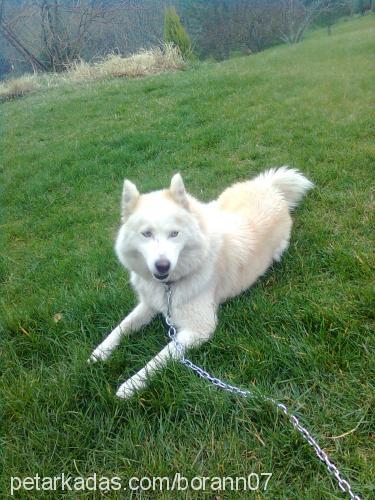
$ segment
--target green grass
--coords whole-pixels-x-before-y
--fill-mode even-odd
[[[291,247],[280,264],[274,266],[252,289],[221,307],[219,326],[213,341],[190,353],[193,360],[230,382],[250,389],[254,383],[260,391],[283,402],[295,410],[363,497],[374,496],[374,441],[370,440],[374,422],[373,281],[373,205],[371,188],[374,178],[374,80],[375,18],[370,16],[334,26],[331,38],[323,30],[313,33],[300,46],[281,46],[253,56],[200,65],[187,71],[132,81],[118,79],[82,86],[67,86],[2,104],[2,199],[1,314],[3,475],[0,490],[9,495],[10,476],[54,476],[62,473],[76,475],[163,476],[179,472],[186,476],[243,476],[253,472],[273,472],[267,493],[221,492],[220,498],[343,498],[332,478],[286,420],[272,408],[257,401],[243,401],[214,389],[174,362],[135,398],[124,402],[113,397],[117,386],[147,362],[167,340],[159,318],[137,335],[127,338],[108,362],[88,367],[86,358],[103,337],[134,305],[135,297],[112,249],[119,222],[119,203],[123,177],[133,179],[143,191],[166,186],[172,173],[180,170],[191,193],[207,201],[232,182],[250,177],[267,167],[286,164],[298,167],[317,184],[296,212]],[[51,493],[23,490],[18,498],[51,498]],[[181,492],[179,498],[212,498],[214,493]],[[163,492],[141,498],[178,498],[176,492]],[[130,498],[130,493],[111,492],[107,498]],[[89,492],[81,498],[100,498]],[[354,430],[340,439],[330,438]]]

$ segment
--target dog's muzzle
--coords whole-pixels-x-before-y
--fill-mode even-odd
[[[162,281],[168,278],[171,265],[170,261],[168,259],[164,258],[159,258],[155,263],[156,273],[154,273],[154,277],[159,280]]]
[[[160,281],[163,281],[167,279],[169,275],[168,273],[164,274],[154,273],[153,276]]]

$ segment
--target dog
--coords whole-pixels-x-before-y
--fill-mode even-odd
[[[171,358],[177,359],[189,348],[198,346],[211,338],[216,327],[218,306],[226,300],[239,294],[251,286],[269,267],[275,261],[279,261],[289,244],[292,222],[290,212],[314,184],[296,170],[285,166],[277,169],[271,169],[248,181],[237,183],[228,188],[215,200],[209,203],[202,203],[186,192],[181,174],[176,174],[172,177],[169,189],[140,194],[136,186],[128,180],[124,181],[121,206],[121,224],[115,245],[115,251],[121,264],[130,272],[131,283],[138,296],[139,303],[93,352],[89,361],[94,362],[107,359],[120,342],[123,336],[140,329],[151,321],[157,313],[167,314],[166,285],[172,289],[171,318],[177,329],[176,342],[172,341],[141,370],[121,385],[116,393],[118,397],[127,398],[147,385],[147,381],[156,370],[160,370]]]

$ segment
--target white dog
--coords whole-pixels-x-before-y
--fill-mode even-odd
[[[105,360],[120,342],[122,336],[147,324],[159,312],[166,314],[166,282],[172,288],[172,319],[178,330],[177,339],[183,350],[177,348],[175,342],[171,342],[140,371],[119,387],[117,396],[126,398],[145,386],[150,375],[164,365],[169,358],[176,358],[187,348],[201,344],[212,336],[217,322],[217,309],[220,303],[250,287],[267,269],[274,260],[278,261],[289,244],[292,222],[289,212],[313,184],[297,171],[286,167],[268,170],[250,181],[235,184],[224,191],[218,199],[207,204],[200,202],[187,193],[181,176],[177,174],[172,178],[170,188],[141,195],[134,184],[125,179],[122,197],[122,225],[119,231],[115,247],[119,260],[130,272],[132,284],[139,298],[139,304],[105,339],[92,353],[90,361]]]

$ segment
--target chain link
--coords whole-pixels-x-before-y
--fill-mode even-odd
[[[251,397],[258,396],[263,400],[271,403],[286,416],[293,426],[314,450],[317,456],[326,466],[329,473],[336,479],[341,491],[348,494],[352,500],[362,500],[359,496],[354,493],[348,481],[343,478],[339,470],[329,457],[319,445],[306,428],[302,426],[298,418],[282,403],[278,402],[272,398],[254,393],[249,390],[242,389],[229,384],[214,376],[185,357],[184,352],[184,347],[177,339],[177,330],[173,323],[171,316],[171,309],[172,291],[170,285],[166,285],[167,303],[167,312],[165,320],[168,327],[168,335],[175,344],[179,359],[178,361],[193,371],[200,377],[207,380],[215,386],[228,392],[239,395],[246,398]]]

